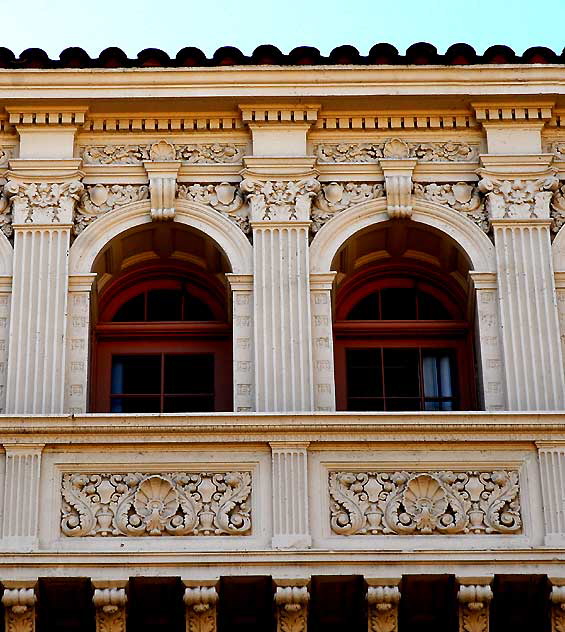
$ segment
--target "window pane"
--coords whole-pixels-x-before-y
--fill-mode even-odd
[[[452,317],[443,304],[435,297],[425,292],[419,292],[418,297],[419,319],[422,320],[452,320]]]
[[[442,397],[452,397],[453,393],[451,361],[451,354],[446,351],[433,351],[423,350],[423,368],[424,396],[427,398]]]
[[[111,397],[111,412],[118,413],[156,413],[160,412],[160,397]]]
[[[346,353],[347,371],[347,388],[349,397],[378,397],[382,396],[382,380],[381,349],[347,349]]]
[[[378,292],[373,293],[368,295],[361,299],[349,312],[347,316],[347,320],[375,320],[379,319]]]
[[[127,393],[136,394],[159,394],[161,390],[161,355],[118,355],[112,357],[111,394]]]
[[[125,302],[117,311],[113,318],[113,322],[125,322],[144,321],[144,302],[145,296],[143,292]]]
[[[416,319],[416,292],[414,288],[386,288],[381,291],[381,300],[382,318],[386,320],[411,320]]]
[[[214,399],[213,395],[208,395],[203,397],[195,396],[165,396],[164,401],[164,412],[207,412],[214,411]]]
[[[181,292],[177,290],[152,290],[147,293],[147,321],[179,321],[182,319]]]
[[[184,321],[209,321],[214,320],[214,316],[209,306],[204,302],[190,294],[186,293],[184,295]]]
[[[185,355],[165,355],[165,394],[214,394],[214,354],[187,354]]]
[[[419,368],[419,349],[383,349],[384,367],[385,395],[387,399],[391,397],[420,397]]]

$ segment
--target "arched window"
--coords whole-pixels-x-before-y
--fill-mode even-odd
[[[99,292],[97,321],[93,328],[94,344],[91,397],[93,410],[101,412],[128,413],[150,413],[227,411],[232,409],[232,333],[228,310],[227,291],[223,274],[214,273],[203,265],[195,265],[196,257],[185,256],[153,258],[136,254],[130,257],[133,264],[122,269],[103,284]],[[101,274],[102,282],[111,275]]]
[[[334,329],[336,366],[336,393],[338,409],[356,411],[409,411],[413,410],[442,411],[474,408],[475,389],[472,329],[468,316],[469,309],[467,294],[454,264],[453,253],[443,251],[452,269],[449,274],[420,250],[406,248],[393,256],[363,253],[357,243],[353,262],[350,255],[340,253],[342,267],[352,269],[348,274],[342,272],[336,297]],[[366,264],[357,266],[359,260]]]

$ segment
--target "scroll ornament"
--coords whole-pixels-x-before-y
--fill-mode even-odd
[[[239,226],[242,231],[248,235],[251,231],[248,210],[245,206],[245,202],[242,195],[237,187],[227,182],[220,182],[222,183],[204,185],[200,184],[182,185],[177,185],[177,194],[178,198],[198,203],[209,206],[213,209],[225,215],[232,221]]]
[[[486,233],[490,231],[489,219],[486,211],[484,202],[480,196],[478,187],[464,182],[459,182],[452,184],[438,184],[434,183],[428,184],[415,183],[413,196],[436,203],[448,206],[454,210],[460,212],[470,219]]]
[[[522,527],[520,508],[518,471],[499,471],[487,472],[469,471],[463,472],[443,471],[426,473],[394,472],[329,472],[330,524],[333,533],[340,535],[390,535],[507,534],[521,533]]]
[[[493,595],[492,591],[489,585],[461,585],[458,593],[459,609],[459,618],[460,622],[459,629],[462,632],[489,632],[489,605]]]
[[[251,517],[250,502],[252,481],[250,472],[200,473],[182,473],[148,474],[137,473],[121,474],[104,473],[98,474],[68,473],[63,476],[62,487],[62,510],[61,531],[67,537],[87,536],[179,536],[248,535],[251,531]]]
[[[4,196],[9,200],[14,223],[46,223],[50,224],[71,223],[74,209],[80,198],[85,186],[78,180],[62,183],[35,182],[31,183],[25,183],[14,180],[8,180],[4,187]]]
[[[278,586],[275,595],[275,604],[277,612],[277,632],[306,632],[307,628],[307,620],[309,596],[308,590],[306,586]]]
[[[240,190],[249,203],[250,207],[250,221],[309,221],[312,202],[322,188],[320,184],[316,178],[306,178],[299,181],[263,181],[249,178],[242,181],[240,185]]]
[[[243,157],[245,146],[222,143],[206,143],[202,144],[175,144],[173,157],[167,158],[157,158],[150,156],[152,144],[137,144],[94,146],[85,147],[82,151],[82,158],[85,165],[136,165],[148,160],[179,160],[186,164],[227,164],[240,163]]]
[[[2,603],[5,609],[6,617],[6,632],[35,632],[35,614],[36,596],[33,588],[18,588],[16,589],[5,589],[2,598]]]
[[[187,632],[216,632],[217,626],[216,627],[218,594],[214,587],[199,586],[185,589],[184,600],[186,611]]]
[[[146,185],[109,185],[98,184],[91,186],[86,186],[83,191],[76,209],[73,230],[75,235],[80,234],[89,224],[102,215],[119,207],[130,203],[145,200],[149,198],[149,187]]]
[[[311,218],[312,222],[311,229],[312,233],[318,232],[322,226],[338,213],[353,205],[379,198],[384,197],[384,186],[381,184],[372,184],[351,182],[343,183],[332,182],[327,184],[321,185],[321,189],[315,197],[312,205]]]
[[[376,163],[382,158],[393,157],[387,154],[389,144],[397,139],[393,139],[380,143],[350,143],[320,144],[315,147],[319,163]],[[447,142],[407,143],[401,141],[406,147],[404,158],[415,158],[423,162],[472,162],[478,159],[479,149],[478,145],[471,145],[459,142]]]
[[[400,592],[397,586],[377,586],[368,588],[367,596],[369,624],[368,626],[369,632],[398,632],[398,607],[400,600]]]
[[[97,632],[125,632],[126,628],[126,613],[125,608],[127,601],[127,596],[124,588],[107,588],[103,589],[96,589],[93,597],[93,601],[96,611],[96,628]]]

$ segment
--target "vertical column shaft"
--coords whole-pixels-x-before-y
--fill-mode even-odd
[[[254,378],[253,343],[253,275],[246,275],[226,274],[231,287],[232,293],[233,347],[233,372],[234,412],[249,412],[255,410],[255,382]]]
[[[313,366],[314,409],[318,411],[334,411],[336,406],[335,395],[334,361],[333,342],[331,288],[335,277],[335,273],[310,275],[310,289],[312,320],[312,344]]]
[[[5,477],[4,481],[2,539],[8,544],[17,548],[32,545],[36,542],[38,536],[39,518],[38,506],[39,502],[39,487],[40,481],[42,445],[16,445],[4,444],[6,455]]]
[[[508,407],[512,410],[560,410],[565,406],[565,385],[561,347],[559,343],[559,329],[550,242],[549,221],[529,219],[525,221],[509,220],[492,220],[496,245],[502,337],[505,360],[504,364],[508,401]]]
[[[273,548],[305,548],[311,546],[311,537],[309,531],[308,494],[307,450],[309,443],[271,442],[272,458],[273,504]]]
[[[555,272],[555,281],[559,324],[561,348],[562,356],[564,360],[564,372],[565,370],[565,272]]]
[[[0,412],[4,413],[6,410],[6,396],[7,368],[9,348],[9,331],[12,289],[12,276],[2,276],[0,279]]]
[[[562,545],[565,538],[565,444],[539,442],[537,446],[541,478],[545,531],[545,545]]]
[[[70,235],[70,226],[53,227],[15,227],[13,292],[9,342],[10,354],[8,365],[6,412],[28,414],[46,413],[58,414],[64,412],[65,388],[65,356],[68,254]]]
[[[262,386],[256,393],[256,406],[258,411],[282,412],[312,410],[313,397],[312,384],[312,351],[308,342],[311,338],[310,305],[309,289],[308,232],[309,222],[294,222],[290,224],[274,224],[267,227],[263,224],[254,227],[254,296],[255,310],[254,329],[256,382]]]

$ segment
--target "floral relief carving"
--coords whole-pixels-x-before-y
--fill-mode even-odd
[[[250,504],[252,480],[250,472],[200,473],[183,473],[149,474],[136,473],[122,474],[103,473],[99,474],[64,474],[62,484],[62,511],[61,530],[63,535],[71,537],[82,536],[129,536],[198,535],[202,536],[219,535],[248,535],[251,531],[251,513]]]
[[[7,167],[9,161],[12,157],[12,149],[4,148],[0,147],[0,167]]]
[[[216,629],[218,593],[214,587],[200,587],[185,588],[184,600],[186,611],[187,632],[216,632]]]
[[[455,210],[464,214],[478,225],[483,231],[488,233],[490,229],[488,215],[486,211],[484,202],[480,196],[478,187],[464,182],[460,182],[452,184],[438,184],[434,183],[428,184],[415,183],[413,196],[440,204],[448,206]]]
[[[376,163],[382,158],[415,158],[423,162],[473,162],[478,159],[479,151],[479,146],[458,142],[445,142],[407,143],[399,139],[393,139],[380,143],[350,143],[318,144],[315,149],[319,163]],[[402,152],[398,151],[402,146]]]
[[[556,189],[551,202],[550,215],[552,221],[551,230],[555,233],[557,233],[565,223],[565,185],[562,185]]]
[[[369,632],[398,632],[398,607],[400,600],[400,592],[397,586],[377,586],[368,588],[367,596],[369,625],[368,626]]]
[[[249,202],[251,221],[309,221],[312,202],[322,187],[316,178],[306,178],[299,181],[264,181],[252,179],[244,179],[240,185],[240,190]]]
[[[379,198],[384,196],[384,186],[381,184],[373,184],[349,182],[344,184],[335,182],[321,185],[321,189],[313,200],[311,215],[312,224],[310,230],[314,233],[318,232],[322,226],[336,214],[355,204]]]
[[[459,609],[459,632],[489,632],[489,605],[493,595],[491,588],[487,585],[461,585],[458,593]]]
[[[522,527],[520,508],[518,471],[498,471],[488,472],[467,471],[463,472],[443,471],[426,473],[394,472],[329,472],[330,522],[332,531],[339,535],[403,535],[474,534],[508,534],[521,533]]]
[[[278,586],[275,595],[275,603],[277,614],[277,632],[306,632],[307,628],[307,620],[309,596],[308,590],[306,586],[290,586],[282,587]]]
[[[145,200],[149,198],[149,187],[146,185],[109,185],[98,184],[90,186],[86,186],[80,197],[76,210],[73,230],[75,235],[80,234],[89,224],[100,216],[120,206],[134,202]]]
[[[550,217],[550,203],[554,193],[559,188],[559,179],[552,173],[536,180],[502,180],[486,175],[478,182],[479,191],[485,195],[487,211],[490,219],[502,219],[507,218],[522,219],[535,218],[546,219]]]
[[[33,588],[19,588],[15,589],[5,589],[1,599],[5,609],[6,632],[34,632],[35,628],[35,612],[36,596]]]
[[[565,142],[554,142],[549,144],[549,147],[547,148],[548,152],[554,154],[558,160],[565,160]]]
[[[552,606],[551,611],[552,632],[565,632],[565,586],[559,585],[553,585],[550,597]]]
[[[215,210],[226,215],[230,220],[237,224],[244,233],[249,234],[251,230],[248,210],[245,206],[244,198],[237,187],[227,182],[223,182],[218,184],[212,184],[204,185],[200,184],[184,185],[178,185],[177,190],[177,195],[179,198],[209,206]]]
[[[4,187],[4,195],[10,201],[13,219],[17,223],[71,223],[74,209],[81,196],[85,186],[78,180],[62,183],[50,183],[46,182],[34,183],[24,183],[14,180],[8,180]]]
[[[245,145],[240,145],[221,143],[175,144],[175,146],[164,140],[154,144],[138,144],[91,146],[83,148],[81,156],[85,165],[131,165],[140,164],[144,161],[150,160],[157,161],[167,161],[178,160],[188,164],[228,164],[241,163],[246,147]],[[168,145],[171,149],[166,149],[162,143]]]
[[[127,601],[126,591],[122,588],[107,588],[105,589],[96,589],[93,597],[93,601],[96,611],[96,632],[125,632],[126,628],[126,612],[125,608]]]

